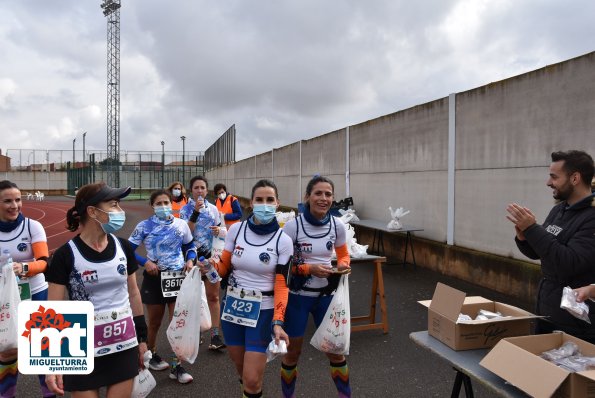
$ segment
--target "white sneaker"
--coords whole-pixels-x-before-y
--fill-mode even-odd
[[[170,376],[169,374],[170,379],[176,380],[180,383],[183,384],[189,383],[193,381],[193,377],[188,373],[186,371],[181,365],[177,365],[171,369]]]

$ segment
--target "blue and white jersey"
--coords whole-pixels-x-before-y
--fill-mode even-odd
[[[194,241],[199,253],[211,253],[213,236],[210,226],[220,226],[221,224],[220,215],[215,205],[211,204],[205,199],[204,203],[207,211],[201,212],[195,224],[195,227],[192,233]],[[180,211],[180,219],[181,219],[187,222],[194,211],[195,201],[194,199],[189,199],[189,201]]]
[[[184,268],[185,262],[182,245],[192,242],[193,238],[191,231],[186,222],[177,218],[173,217],[166,220],[162,220],[155,216],[151,217],[139,223],[131,235],[129,241],[137,246],[144,244],[147,254],[146,258],[157,264],[160,271],[180,271]]]

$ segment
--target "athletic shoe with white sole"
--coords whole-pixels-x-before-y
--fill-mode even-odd
[[[211,338],[209,346],[209,350],[218,350],[222,348],[227,347],[226,346],[220,336],[221,335],[216,334],[216,335],[211,336]]]
[[[157,353],[153,353],[151,358],[149,362],[149,368],[152,370],[160,371],[169,368],[169,364],[160,357]]]
[[[172,367],[169,377],[170,379],[177,380],[179,383],[184,384],[189,383],[193,381],[193,377],[180,365],[176,365],[178,366]]]

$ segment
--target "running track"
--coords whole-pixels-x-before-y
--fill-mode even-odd
[[[50,256],[56,250],[77,234],[77,232],[71,232],[66,229],[66,212],[74,205],[74,198],[65,196],[58,196],[50,197],[46,196],[44,201],[39,201],[23,199],[22,212],[25,216],[38,221],[43,225],[46,233]],[[126,211],[126,223],[122,230],[117,233],[118,236],[127,238],[131,233],[138,222],[146,218],[152,213],[151,208],[146,200],[126,200],[121,203],[121,207]]]
[[[44,201],[27,200],[23,199],[22,213],[25,216],[38,221],[43,225],[46,233],[50,255],[57,249],[73,237],[76,233],[71,232],[66,229],[66,211],[73,206],[74,202],[73,198],[61,197],[46,197]]]

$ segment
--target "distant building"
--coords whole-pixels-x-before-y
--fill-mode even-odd
[[[11,167],[11,158],[7,156],[3,155],[1,149],[0,150],[0,172],[6,172],[10,171]]]

